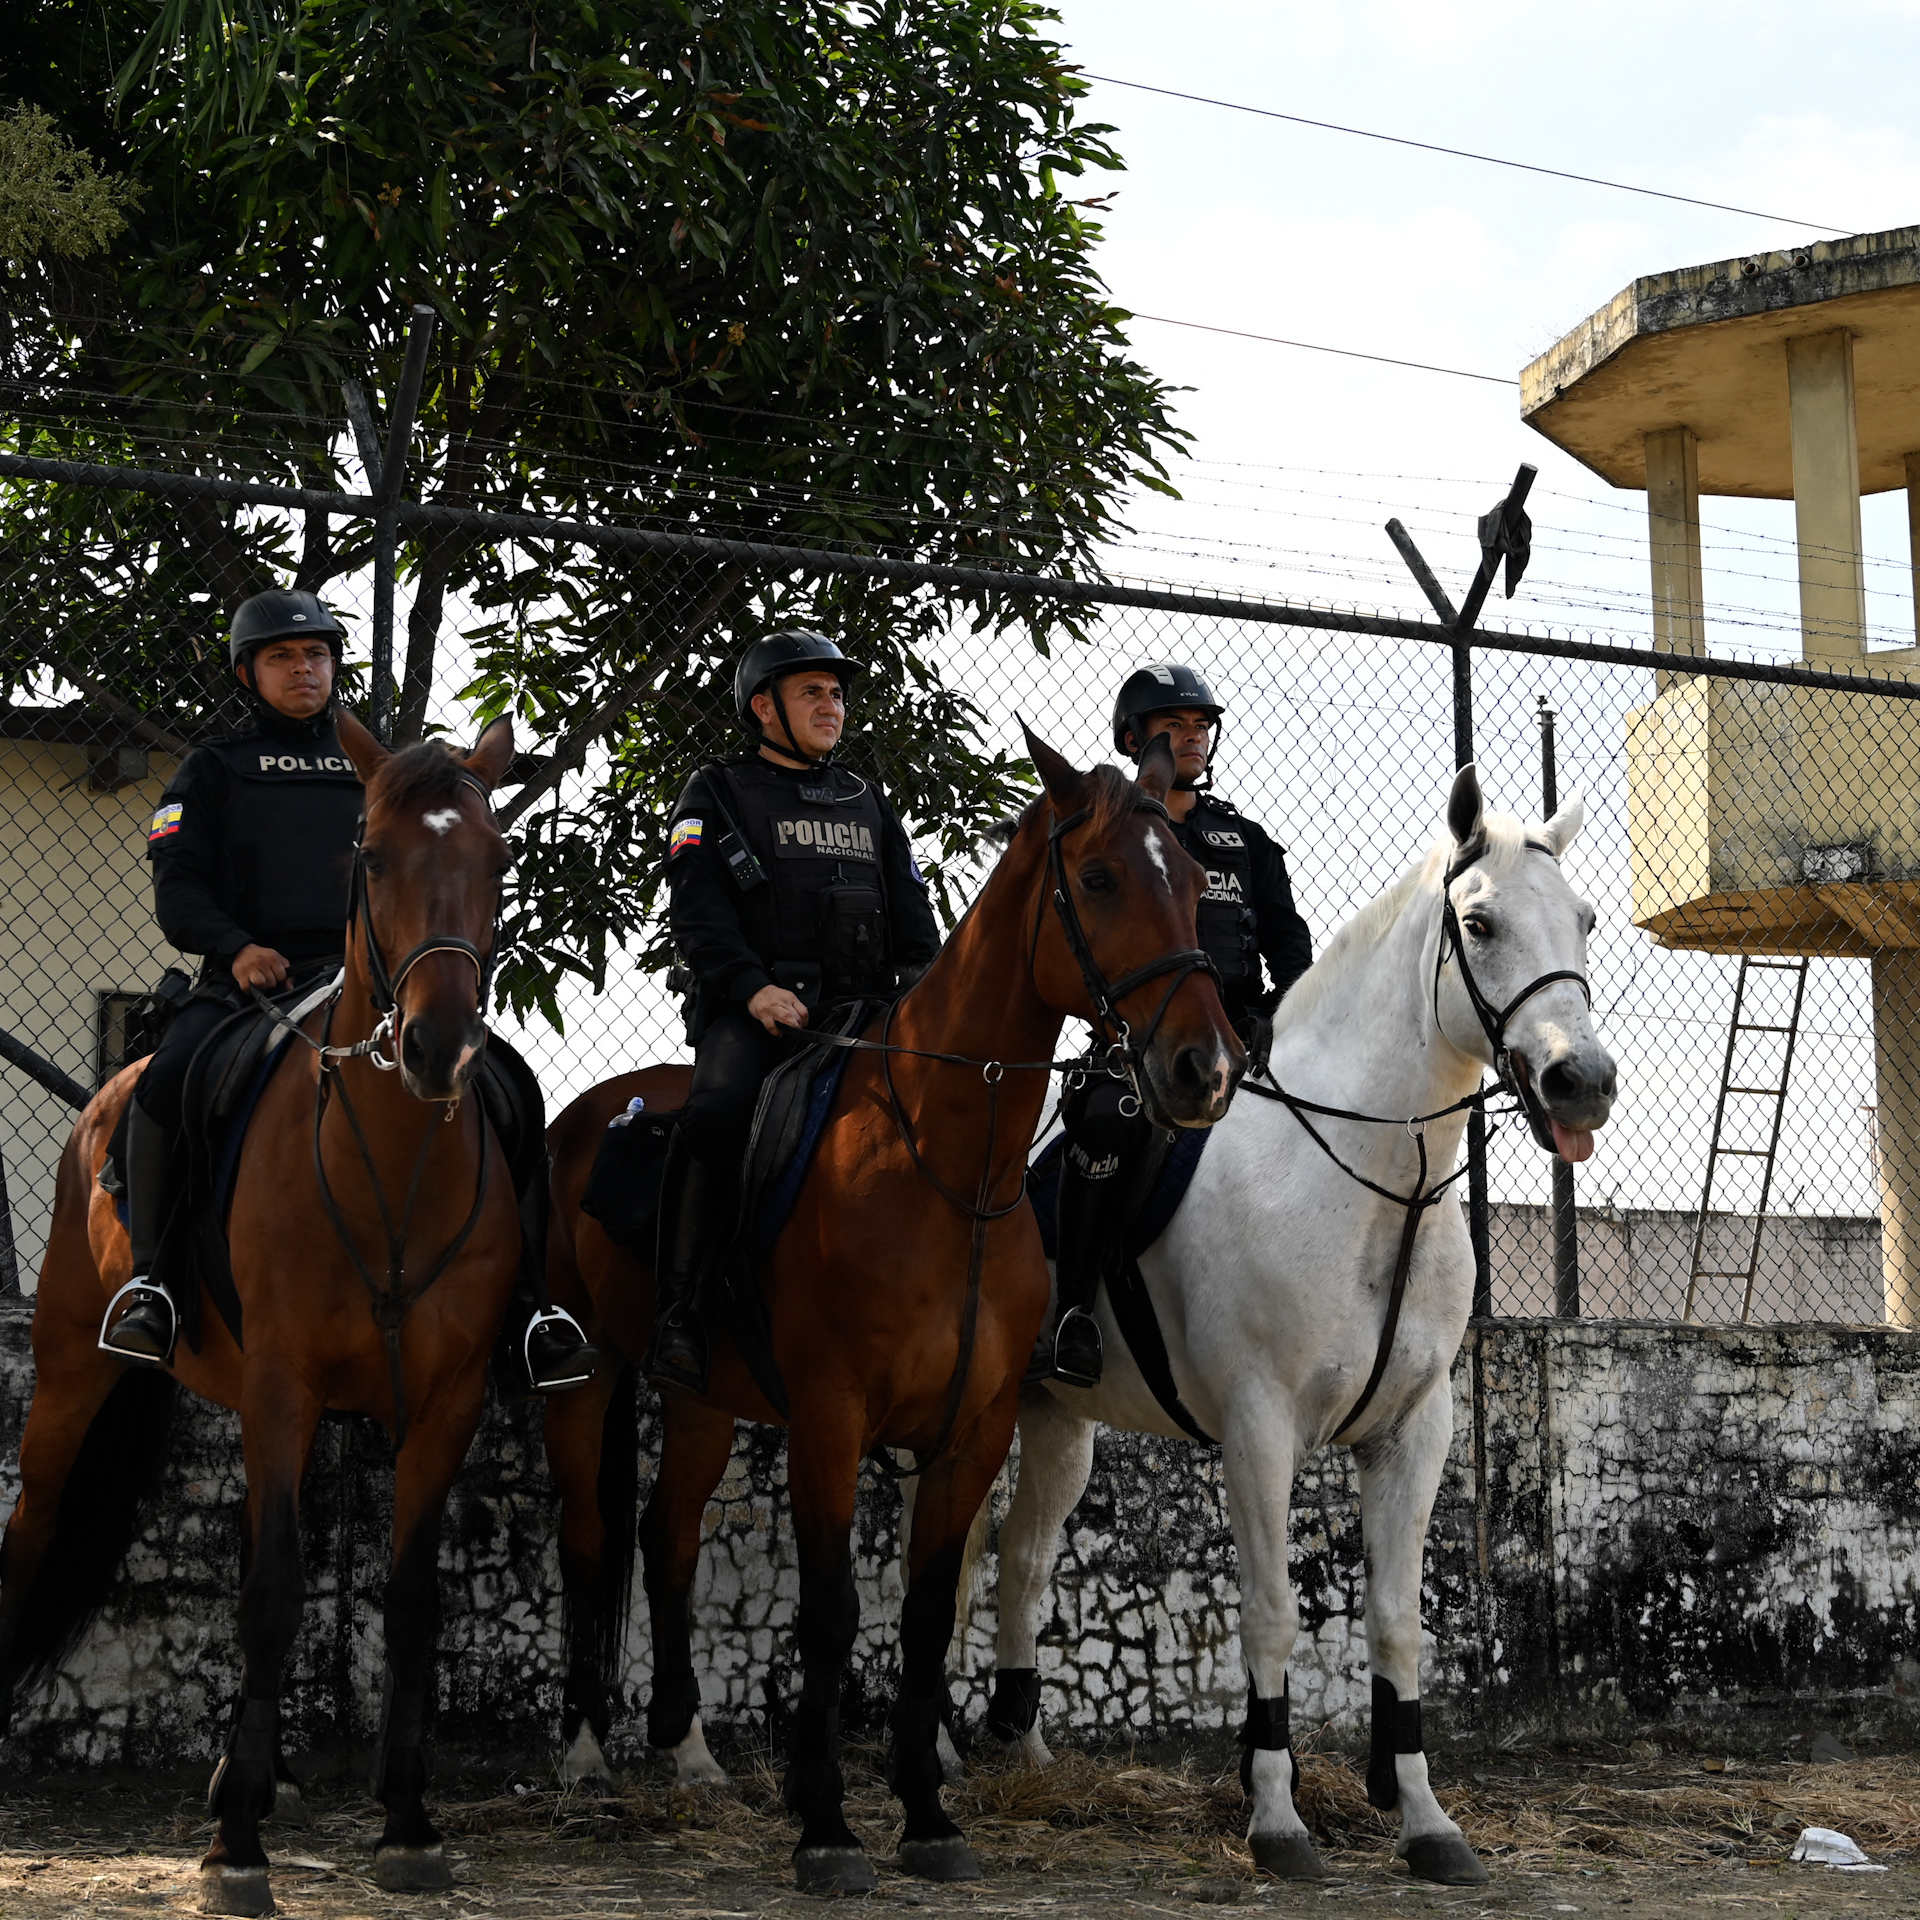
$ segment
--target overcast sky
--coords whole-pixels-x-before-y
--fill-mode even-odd
[[[1652,4],[1634,0],[1604,10],[1431,0],[1284,7],[1228,1],[1063,0],[1064,38],[1085,70],[1866,231],[1920,221],[1920,4]],[[1806,226],[1676,205],[1099,85],[1089,107],[1114,125],[1130,168],[1109,216],[1103,266],[1116,298],[1136,310],[1508,376],[1637,276],[1822,237]],[[1137,522],[1166,553],[1140,568],[1185,578],[1236,576],[1274,592],[1418,606],[1364,496],[1398,503],[1443,571],[1471,565],[1466,522],[1439,518],[1489,505],[1522,459],[1538,465],[1536,585],[1513,609],[1582,608],[1593,623],[1645,632],[1644,495],[1617,493],[1519,422],[1515,389],[1181,331],[1140,321],[1131,328],[1138,353],[1161,375],[1185,386],[1180,420],[1195,436],[1186,508],[1144,503]],[[1790,504],[1705,501],[1710,600],[1749,611],[1715,624],[1715,642],[1798,651],[1794,635],[1750,623],[1792,616]],[[1903,497],[1868,501],[1875,629],[1912,645]],[[1354,472],[1473,480],[1471,487],[1382,478],[1335,486],[1327,476]]]

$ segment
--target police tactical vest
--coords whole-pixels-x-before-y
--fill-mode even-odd
[[[1198,939],[1220,972],[1222,984],[1229,992],[1258,992],[1259,970],[1253,897],[1253,864],[1243,823],[1236,815],[1211,807],[1203,797],[1176,832],[1184,847],[1206,869],[1207,883],[1196,914]]]
[[[359,777],[331,727],[321,739],[295,742],[255,733],[210,743],[201,750],[221,760],[233,779],[221,832],[231,877],[233,917],[259,941],[275,945],[277,935],[345,928],[353,851],[365,794]]]
[[[766,883],[737,896],[744,932],[770,968],[782,962],[818,964],[828,998],[881,991],[891,984],[892,967],[881,859],[882,809],[870,783],[844,769],[830,768],[796,778],[757,760],[710,765],[706,771],[766,875]]]

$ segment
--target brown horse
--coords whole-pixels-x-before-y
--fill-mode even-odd
[[[928,973],[868,1035],[886,1047],[852,1054],[804,1185],[760,1279],[788,1409],[788,1475],[801,1573],[797,1635],[804,1668],[784,1795],[803,1823],[794,1861],[802,1889],[855,1891],[874,1885],[871,1866],[844,1819],[838,1724],[843,1672],[859,1624],[849,1540],[861,1462],[876,1447],[920,1449],[923,1465],[911,1534],[890,1781],[906,1810],[902,1865],[937,1880],[979,1877],[973,1854],[940,1805],[936,1739],[946,1705],[945,1659],[968,1528],[1011,1443],[1020,1385],[1048,1304],[1049,1277],[1036,1224],[1023,1199],[1024,1163],[1049,1091],[1048,1063],[1066,1017],[1090,1018],[1134,1052],[1138,1092],[1163,1125],[1207,1126],[1224,1113],[1244,1060],[1195,937],[1195,912],[1205,875],[1174,840],[1163,803],[1174,769],[1163,742],[1148,751],[1137,785],[1109,766],[1083,773],[1028,736],[1047,792],[1024,813],[988,883]],[[655,1653],[649,1740],[675,1752],[683,1777],[721,1779],[701,1740],[688,1608],[704,1509],[729,1457],[735,1419],[781,1420],[731,1341],[718,1341],[708,1394],[668,1400],[662,1461],[640,1531]],[[688,1071],[660,1067],[605,1083],[571,1105],[549,1131],[556,1199],[549,1259],[556,1296],[605,1329],[605,1343],[632,1361],[644,1351],[651,1318],[651,1272],[579,1210],[582,1193],[605,1126],[637,1094],[658,1112],[684,1101]],[[612,1367],[598,1383],[547,1408],[547,1455],[563,1500],[562,1534],[570,1629],[569,1764],[591,1773],[606,1723],[603,1557],[609,1545],[597,1489]]]
[[[237,1609],[245,1677],[209,1800],[220,1830],[201,1868],[206,1910],[255,1916],[274,1912],[259,1825],[275,1804],[278,1693],[304,1600],[297,1499],[317,1425],[326,1409],[368,1413],[397,1437],[392,1568],[384,1604],[387,1691],[375,1780],[387,1813],[373,1872],[387,1889],[445,1887],[451,1879],[423,1801],[422,1722],[430,1693],[437,1622],[437,1552],[445,1499],[482,1414],[486,1368],[521,1255],[514,1188],[478,1100],[461,1098],[486,1042],[484,998],[507,852],[487,799],[513,754],[510,724],[496,721],[465,761],[433,742],[391,754],[346,715],[339,735],[368,789],[341,995],[309,1018],[266,1086],[244,1141],[228,1224],[244,1351],[203,1292],[198,1350],[182,1341],[172,1365],[181,1386],[240,1414],[247,1484],[245,1571]],[[74,1645],[100,1603],[136,1518],[124,1494],[174,1396],[165,1375],[127,1372],[95,1346],[103,1308],[130,1272],[129,1242],[98,1176],[117,1120],[139,1077],[138,1064],[119,1075],[84,1110],[63,1154],[33,1323],[37,1384],[21,1447],[22,1490],[0,1547],[0,1725],[16,1684],[43,1678]]]

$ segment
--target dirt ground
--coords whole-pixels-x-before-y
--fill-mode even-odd
[[[981,1758],[948,1799],[986,1868],[982,1883],[939,1888],[886,1867],[898,1835],[871,1750],[850,1753],[851,1820],[881,1866],[873,1904],[935,1913],[1026,1914],[1058,1920],[1122,1912],[1185,1917],[1197,1906],[1235,1904],[1287,1915],[1380,1914],[1690,1916],[1868,1916],[1920,1914],[1920,1754],[1828,1764],[1662,1751],[1641,1745],[1435,1754],[1441,1797],[1490,1865],[1486,1888],[1442,1888],[1415,1881],[1392,1859],[1389,1825],[1367,1808],[1357,1769],[1337,1753],[1305,1755],[1302,1805],[1330,1872],[1317,1886],[1258,1878],[1240,1838],[1245,1818],[1230,1747],[1062,1758],[1040,1775]],[[387,1896],[367,1877],[380,1810],[351,1783],[313,1784],[307,1827],[270,1829],[274,1892],[283,1914],[321,1920],[419,1913],[437,1920],[526,1920],[657,1913],[720,1920],[818,1906],[793,1891],[787,1858],[793,1839],[766,1756],[734,1751],[737,1795],[676,1791],[650,1766],[632,1769],[612,1802],[560,1795],[530,1770],[444,1767],[435,1794],[457,1880],[449,1894]],[[167,1776],[52,1775],[0,1780],[0,1920],[196,1909],[196,1862],[206,1843],[203,1770]],[[1887,1872],[1849,1873],[1789,1864],[1788,1849],[1806,1824],[1850,1833]]]

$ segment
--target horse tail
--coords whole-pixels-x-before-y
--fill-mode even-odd
[[[625,1639],[635,1573],[640,1502],[638,1376],[630,1366],[621,1372],[604,1415],[596,1492],[598,1512],[604,1529],[597,1611],[597,1642],[594,1651],[599,1671],[616,1691],[625,1656]]]
[[[167,1371],[131,1368],[118,1379],[92,1421],[61,1490],[53,1534],[33,1578],[5,1652],[0,1698],[6,1696],[6,1680],[28,1690],[48,1680],[76,1649],[103,1609],[144,1513],[157,1495],[166,1465],[167,1444],[179,1397],[177,1382]]]

